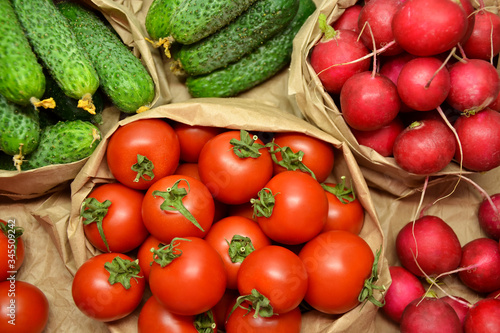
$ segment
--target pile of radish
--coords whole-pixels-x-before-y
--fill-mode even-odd
[[[495,65],[500,51],[500,17],[495,14],[497,9],[485,6],[483,2],[476,9],[470,0],[366,0],[347,8],[335,23],[328,24],[324,15],[320,14],[318,24],[323,33],[321,40],[311,48],[310,63],[324,87],[338,105],[344,120],[360,145],[368,146],[385,157],[392,157],[403,170],[414,174],[427,175],[442,171],[449,163],[457,163],[464,169],[475,172],[484,172],[500,166],[500,79]]]

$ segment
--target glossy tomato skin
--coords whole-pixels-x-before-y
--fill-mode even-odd
[[[155,236],[149,235],[143,243],[139,247],[137,253],[137,257],[139,265],[143,273],[145,281],[149,283],[149,275],[151,268],[152,263],[154,259],[154,255],[151,249],[158,249],[163,245]]]
[[[39,333],[43,332],[48,322],[50,305],[48,300],[43,291],[33,284],[23,281],[12,281],[8,280],[0,282],[0,306],[2,310],[0,313],[0,332],[25,333]]]
[[[108,166],[111,172],[116,179],[123,184],[132,188],[140,190],[148,189],[154,183],[164,177],[173,173],[177,167],[180,157],[180,148],[179,141],[175,132],[171,126],[165,121],[161,119],[142,119],[124,125],[118,128],[111,136],[108,143],[106,154],[106,158]],[[138,154],[147,157],[154,165],[153,173],[155,177],[151,178],[145,176],[146,180],[142,178],[134,182],[138,173],[132,170],[132,166],[137,163]]]
[[[110,276],[104,265],[108,262],[112,262],[115,257],[119,257],[123,259],[133,261],[132,257],[119,253],[103,253],[95,256],[89,259],[80,266],[75,274],[72,285],[72,296],[75,303],[82,313],[89,317],[99,321],[106,322],[117,320],[125,317],[134,311],[139,305],[142,299],[145,288],[145,282],[142,272],[139,272],[139,277],[130,279],[131,288],[127,289],[120,283],[110,284],[108,280]]]
[[[273,170],[273,162],[270,154],[266,148],[258,149],[261,154],[258,158],[249,157],[245,158],[240,158],[233,152],[230,140],[233,139],[240,140],[240,131],[227,131],[218,135],[205,144],[200,154],[198,162],[200,178],[204,184],[208,187],[214,198],[224,203],[233,205],[240,204],[247,202],[257,194],[272,176]],[[261,140],[257,138],[256,143],[263,144]]]
[[[213,198],[207,187],[200,181],[194,178],[188,176],[174,175],[169,175],[159,180],[149,188],[142,203],[142,215],[144,223],[149,232],[159,240],[167,245],[175,237],[184,237],[189,236],[204,237],[212,225],[214,218],[215,207]],[[179,181],[178,188],[187,190],[187,195],[182,198],[182,204],[192,215],[203,230],[200,229],[194,224],[178,210],[169,211],[161,209],[161,205],[166,200],[155,191],[167,192],[177,181]]]
[[[188,176],[201,180],[199,174],[198,163],[192,163],[186,162],[188,163],[180,163],[174,173],[174,174],[179,175],[184,175]]]
[[[364,223],[364,209],[358,198],[356,198],[349,202],[345,201],[343,202],[335,195],[329,192],[326,192],[328,203],[328,217],[322,232],[333,230],[345,230],[353,233],[357,235],[360,233]],[[326,185],[334,187],[337,184],[331,183],[326,183]]]
[[[102,225],[105,237],[109,247],[109,251],[99,233],[97,223],[91,223],[83,226],[85,235],[92,245],[103,252],[113,252],[125,253],[133,250],[142,244],[149,234],[143,222],[142,215],[142,202],[144,197],[144,193],[140,191],[132,189],[120,183],[109,183],[97,187],[89,194],[87,198],[94,198],[102,203],[107,200],[112,201],[107,212],[102,221]]]
[[[15,225],[14,220],[8,221],[0,220],[0,222],[6,226],[6,234],[0,231],[0,281],[4,281],[13,276],[17,273],[8,273],[11,272],[17,272],[23,264],[25,255],[25,245],[22,236],[17,238],[17,246],[15,243],[14,233],[13,235]]]
[[[265,186],[275,197],[275,203],[270,217],[261,216],[257,216],[257,220],[260,226],[266,235],[273,240],[282,244],[293,245],[306,242],[319,234],[325,225],[328,214],[328,200],[325,192],[319,183],[308,174],[298,171],[284,171],[274,176]]]
[[[308,273],[309,281],[308,289],[305,298],[309,305],[321,312],[329,314],[342,314],[359,305],[358,296],[362,289],[366,279],[370,277],[374,259],[374,255],[369,245],[359,236],[343,230],[335,230],[322,233],[304,245],[300,252],[299,256],[305,265]]]
[[[224,262],[227,274],[227,288],[233,289],[237,289],[237,274],[241,264],[241,262],[233,262],[228,252],[229,250],[229,244],[235,235],[251,238],[252,245],[255,250],[271,244],[271,240],[265,235],[256,222],[245,217],[237,216],[230,216],[222,219],[213,225],[207,234],[204,239],[219,253]]]
[[[178,137],[180,146],[180,160],[184,162],[189,162],[194,163],[198,162],[199,155],[203,147],[209,140],[222,132],[222,128],[198,125],[191,125],[178,122],[174,122],[172,126]]]
[[[217,304],[222,297],[226,289],[226,274],[224,264],[218,252],[204,239],[196,237],[184,237],[174,242],[176,251],[182,254],[167,265],[163,267],[155,261],[152,266],[149,277],[149,284],[152,293],[163,306],[173,313],[181,315],[195,315],[207,311]]]
[[[301,150],[304,154],[302,162],[315,174],[316,179],[320,182],[324,182],[332,171],[335,159],[335,151],[332,144],[307,135],[303,133],[293,132],[282,132],[274,134],[274,142],[281,147],[290,147],[295,154]],[[275,163],[274,166],[274,174],[287,170],[285,168]],[[278,161],[282,160],[281,153],[277,153],[276,158],[277,156]]]

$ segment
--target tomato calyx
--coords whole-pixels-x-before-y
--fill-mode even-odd
[[[250,202],[254,208],[253,215],[259,217],[264,217],[268,218],[272,215],[273,209],[275,202],[275,196],[279,193],[275,194],[272,193],[271,189],[267,188],[263,188],[258,194],[258,199],[252,198]]]
[[[247,295],[242,295],[238,297],[229,315],[230,316],[234,310],[238,307],[247,310],[247,315],[254,308],[254,318],[262,317],[266,318],[275,315],[271,304],[269,299],[262,294],[256,289],[252,289],[251,294]],[[246,307],[242,305],[244,303],[249,305]]]
[[[193,323],[196,329],[199,333],[213,333],[216,327],[216,325],[213,313],[210,309],[207,311],[196,315]]]
[[[0,223],[0,230],[10,241],[10,239],[14,239],[14,248],[16,259],[17,257],[17,251],[18,241],[24,232],[24,228],[22,227],[13,225],[9,223]]]
[[[308,173],[315,179],[317,179],[313,171],[305,165],[302,161],[305,153],[301,150],[294,152],[291,148],[287,146],[281,147],[273,141],[267,144],[266,147],[268,147],[271,154],[272,159],[274,163],[288,170],[293,171],[299,170]],[[281,153],[282,158],[279,162],[276,156],[277,153]]]
[[[108,252],[110,252],[109,246],[103,230],[103,220],[107,213],[109,208],[112,203],[109,199],[101,203],[97,199],[93,198],[86,198],[82,204],[80,214],[82,218],[82,223],[85,225],[89,225],[92,223],[96,223],[97,228],[101,238],[105,245]]]
[[[135,172],[137,172],[136,179],[135,177],[134,182],[138,182],[142,178],[143,180],[150,181],[155,177],[153,170],[154,169],[154,165],[152,161],[150,160],[145,156],[138,154],[137,155],[137,163],[131,166],[131,169]]]
[[[241,158],[257,158],[261,156],[260,149],[265,148],[265,146],[256,142],[259,136],[255,135],[251,136],[248,132],[242,129],[240,132],[240,141],[234,138],[230,140],[230,144],[233,146],[232,149],[237,156]]]
[[[334,195],[338,198],[341,203],[346,204],[353,202],[356,198],[355,193],[352,187],[350,188],[345,186],[345,176],[341,176],[341,181],[340,183],[333,186],[323,183],[321,185],[325,191],[326,191]]]
[[[122,284],[125,289],[131,289],[131,279],[135,279],[136,283],[138,278],[143,278],[143,276],[137,275],[140,273],[141,269],[138,263],[138,260],[133,261],[121,258],[122,257],[117,256],[110,262],[106,262],[104,266],[105,268],[110,274],[108,281],[111,285],[118,283]]]
[[[166,191],[162,191],[156,190],[151,193],[155,197],[159,196],[163,198],[164,200],[160,207],[162,210],[169,211],[177,211],[185,217],[194,225],[204,233],[204,230],[191,213],[184,205],[182,201],[185,196],[189,193],[190,186],[189,182],[185,179],[179,179],[170,187]],[[185,181],[187,183],[188,189],[182,188],[177,187],[181,181]]]
[[[152,247],[150,251],[154,254],[154,261],[158,264],[163,268],[169,264],[174,260],[182,255],[182,251],[176,248],[177,244],[175,242],[180,240],[187,241],[191,240],[177,237],[172,239],[171,243],[163,246],[157,249],[153,248]]]
[[[376,253],[374,261],[372,268],[372,272],[370,277],[365,280],[363,289],[361,291],[357,299],[364,304],[368,301],[372,302],[372,303],[378,307],[383,307],[385,304],[385,300],[383,297],[382,301],[377,300],[374,296],[374,290],[381,290],[382,292],[386,290],[385,285],[379,286],[374,283],[378,280],[378,265],[381,252],[380,248]]]
[[[252,243],[251,238],[238,235],[234,235],[230,243],[227,239],[226,241],[229,245],[228,252],[230,258],[233,263],[241,263],[249,254],[255,250],[255,249]]]

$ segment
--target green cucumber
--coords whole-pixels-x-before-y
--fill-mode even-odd
[[[66,95],[75,99],[81,100],[81,107],[92,113],[93,109],[91,98],[99,86],[99,78],[96,71],[84,50],[79,44],[65,17],[59,12],[52,0],[12,0],[14,9],[33,49],[38,58],[49,71]]]
[[[189,75],[199,75],[208,73],[237,61],[245,55],[251,52],[282,30],[292,19],[298,11],[299,0],[258,0],[246,11],[231,23],[215,33],[195,43],[182,46],[173,65],[172,69],[175,73],[178,68]]]
[[[151,4],[147,12],[145,20],[145,27],[151,39],[146,39],[152,43],[155,48],[160,47],[168,42],[168,38],[170,35],[170,21],[176,9],[183,0],[154,0]],[[169,50],[169,46],[166,46],[165,51],[170,58]]]
[[[77,120],[73,121],[61,121],[53,125],[46,127],[42,130],[38,147],[30,154],[26,156],[26,170],[38,168],[49,165],[64,164],[78,161],[90,156],[101,140],[101,134],[97,126],[88,121]]]
[[[194,97],[229,97],[234,96],[251,88],[265,81],[277,73],[287,65],[290,61],[293,48],[293,42],[294,38],[308,17],[315,11],[316,7],[315,3],[311,0],[300,0],[299,8],[296,15],[286,28],[257,49],[240,60],[225,67],[208,74],[199,76],[191,76],[186,79],[186,85],[190,94]]]
[[[155,86],[152,78],[143,64],[131,51],[115,33],[96,13],[78,3],[70,2],[61,2],[56,6],[67,19],[76,35],[80,45],[86,50],[98,73],[102,89],[118,109],[126,113],[134,113],[149,108],[155,96]]]
[[[0,93],[11,102],[21,105],[28,105],[33,99],[40,99],[44,93],[45,87],[45,78],[38,60],[31,47],[13,8],[10,0],[1,0],[0,5],[0,42]]]

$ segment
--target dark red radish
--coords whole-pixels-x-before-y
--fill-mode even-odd
[[[389,269],[391,280],[391,284],[387,290],[384,297],[385,303],[381,309],[390,319],[397,323],[400,323],[403,312],[407,305],[414,300],[424,297],[426,291],[420,280],[413,274],[401,266],[390,266]]]
[[[490,293],[500,288],[500,251],[498,242],[490,238],[482,237],[473,240],[464,245],[462,251],[462,258],[460,264],[461,271],[458,272],[458,275],[463,284],[475,291],[481,293]]]
[[[396,138],[405,128],[402,121],[399,116],[395,118],[395,119],[388,124],[378,129],[370,131],[360,131],[355,129],[351,129],[351,131],[354,136],[359,144],[371,148],[384,157],[388,157],[393,155],[393,146]]]
[[[358,26],[358,22],[359,14],[363,6],[359,4],[352,5],[353,6],[346,8],[339,18],[336,21],[332,23],[332,27],[336,30],[344,29],[345,30],[351,30],[357,33],[359,32]]]
[[[459,162],[462,161],[463,167],[472,171],[485,172],[500,166],[500,113],[487,108],[472,115],[462,115],[455,121],[454,126],[461,145],[461,151],[457,143],[457,148],[454,159]]]
[[[397,81],[401,70],[404,65],[409,61],[415,58],[417,56],[404,52],[394,56],[385,56],[381,59],[381,63],[379,73],[386,76],[397,85]],[[405,113],[415,111],[412,109],[403,102],[401,104],[400,113]]]
[[[478,212],[478,218],[479,224],[483,231],[490,237],[496,240],[500,240],[500,193],[497,193],[490,196],[492,203],[486,198],[482,201],[479,207]]]
[[[462,46],[467,58],[474,58],[489,61],[494,57],[500,53],[500,17],[492,12],[485,9],[480,9],[475,15],[475,23],[471,34],[469,38]]]
[[[418,111],[427,111],[434,110],[445,101],[450,90],[450,76],[448,70],[441,60],[435,57],[417,57],[404,65],[398,77],[397,87],[399,95],[402,101],[412,109]]]
[[[483,299],[478,301],[477,301],[469,311],[464,322],[464,329],[465,333],[498,333],[500,330],[500,299]]]
[[[340,93],[340,101],[341,111],[346,122],[349,126],[355,129],[365,131],[375,130],[383,127],[395,119],[399,112],[401,103],[398,95],[396,86],[391,80],[384,76],[370,71],[367,71],[355,74],[346,81]]]
[[[393,148],[393,154],[396,162],[403,170],[413,173],[423,175],[428,175],[442,170],[451,162],[455,153],[456,145],[456,139],[451,129],[442,120],[432,119],[423,119],[412,123],[401,132],[396,139]]]
[[[402,5],[400,0],[372,0],[364,5],[359,15],[358,26],[358,31],[362,32],[361,35],[361,39],[367,48],[371,50],[377,49],[381,49],[389,43],[394,42],[394,38],[392,30],[392,19],[395,13]],[[393,45],[386,49],[382,54],[386,56],[396,55],[402,53],[403,49],[396,43]]]
[[[462,5],[452,0],[407,0],[394,15],[392,23],[392,30],[396,43],[409,53],[419,56],[433,56],[451,49],[464,39],[468,31],[469,25],[467,14]],[[470,5],[470,0],[464,0],[465,3]]]
[[[461,259],[462,251],[460,242],[454,230],[443,220],[437,216],[429,215],[425,215],[412,222],[407,223],[398,233],[396,240],[396,249],[399,260],[404,267],[415,275],[421,277],[427,276],[434,277],[453,271],[458,267]]]
[[[500,93],[499,93],[493,102],[488,105],[488,108],[492,109],[492,110],[500,112]]]
[[[369,51],[363,43],[358,38],[358,34],[351,30],[335,30],[327,24],[325,16],[320,16],[320,27],[323,28],[324,34],[321,40],[311,49],[310,58],[310,63],[315,72],[318,76],[326,91],[331,94],[340,94],[341,89],[347,79],[356,74],[368,70],[371,65],[371,61],[370,56],[358,62],[358,60],[369,55]]]
[[[451,87],[448,96],[446,100],[448,104],[460,112],[479,111],[486,107],[494,101],[500,90],[500,81],[497,70],[490,62],[480,59],[465,59],[452,65],[449,70]]]
[[[469,301],[462,297],[458,296],[444,296],[440,299],[448,303],[455,311],[456,312],[462,326],[463,327],[465,317],[467,314],[469,310],[472,305]]]
[[[400,332],[403,333],[462,333],[462,326],[458,316],[453,308],[446,302],[439,298],[431,297],[426,297],[423,299],[417,299],[411,302],[406,308],[403,313],[400,325]]]
[[[500,299],[500,289],[498,290],[497,290],[488,294],[486,297],[487,298],[489,298]]]

